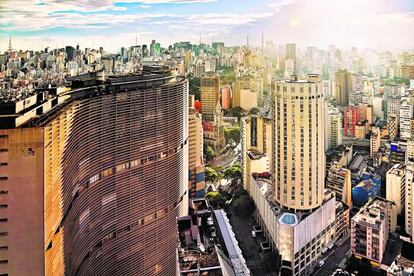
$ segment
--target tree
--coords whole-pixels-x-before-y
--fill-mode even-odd
[[[229,108],[227,111],[227,115],[231,117],[237,117],[239,121],[243,114],[243,109],[240,107],[232,107],[234,108]]]
[[[255,107],[251,109],[250,109],[248,113],[248,115],[256,115],[260,113],[260,109],[256,107]]]
[[[241,179],[242,175],[241,168],[239,164],[235,164],[237,165],[233,165],[233,166],[226,169],[225,170],[223,174],[224,178],[224,179],[229,180],[237,180]]]
[[[194,77],[190,74],[187,77],[189,81],[189,94],[191,95],[195,95],[195,99],[197,100],[201,100],[200,83],[200,78]]]
[[[225,138],[227,143],[234,143],[232,144],[237,145],[240,143],[241,139],[241,131],[240,127],[234,127],[230,128],[225,128],[224,132]]]
[[[220,192],[213,191],[206,194],[206,198],[209,202],[210,206],[211,206],[214,208],[222,208],[225,204],[226,201],[224,196],[219,193]]]
[[[209,167],[205,167],[205,179],[206,181],[211,183],[215,183],[219,177],[218,178],[218,174],[213,168]]]
[[[211,161],[214,157],[215,153],[211,146],[205,145],[203,147],[203,152],[204,158],[206,161],[207,162]]]

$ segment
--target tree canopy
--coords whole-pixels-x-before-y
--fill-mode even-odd
[[[206,198],[209,202],[210,206],[211,206],[214,208],[220,208],[224,207],[226,201],[225,197],[218,192],[214,191],[210,192],[209,191],[206,195]]]
[[[225,128],[224,131],[225,138],[227,143],[233,143],[237,146],[240,142],[241,138],[241,131],[240,127],[232,127],[230,128]]]

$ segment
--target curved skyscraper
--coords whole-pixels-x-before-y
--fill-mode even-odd
[[[30,265],[41,270],[36,275],[136,275],[176,275],[176,244],[177,240],[176,217],[185,215],[187,210],[188,164],[188,81],[153,69],[136,75],[108,78],[100,80],[96,77],[74,79],[70,90],[48,95],[31,107],[32,113],[41,115],[29,119],[25,117],[7,123],[15,128],[0,130],[3,151],[7,149],[8,157],[3,187],[8,190],[8,197],[18,198],[7,206],[11,211],[9,220],[0,232],[8,231],[10,248],[9,269],[1,272],[17,275],[28,275],[30,267],[22,265],[31,253],[39,264]],[[24,234],[42,236],[43,244],[30,245],[31,252],[26,252],[21,243],[13,239]],[[26,191],[39,191],[31,196],[34,203],[18,201],[19,196],[24,197],[24,189],[15,189],[15,185],[26,186]],[[25,213],[38,223],[31,225],[24,220]],[[23,160],[30,171],[17,170]],[[21,225],[30,232],[18,233]],[[27,119],[25,123],[18,127],[20,123]],[[23,237],[29,242],[31,237]]]
[[[317,75],[309,75],[307,80],[297,80],[295,76],[290,80],[276,82],[273,98],[273,136],[274,142],[272,163],[275,188],[275,199],[282,206],[293,211],[303,211],[315,209],[322,204],[324,191],[325,152],[324,147],[324,101],[321,83]]]

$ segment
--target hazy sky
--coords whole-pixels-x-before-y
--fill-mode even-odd
[[[139,44],[149,43],[150,39],[155,39],[165,45],[175,41],[185,41],[198,42],[200,38],[204,42],[210,43],[214,37],[215,41],[224,41],[228,44],[244,44],[248,34],[252,45],[260,45],[262,31],[266,39],[279,43],[295,42],[300,46],[312,46],[325,47],[329,44],[334,44],[340,47],[348,48],[352,46],[386,49],[414,49],[414,0],[76,0],[0,0],[0,51],[4,51],[7,47],[9,35],[12,36],[14,49],[39,49],[48,46],[52,47],[78,43],[83,47],[102,46],[111,50],[134,44],[137,35]]]

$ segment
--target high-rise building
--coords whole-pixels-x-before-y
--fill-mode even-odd
[[[326,183],[326,188],[334,192],[336,197],[337,201],[341,201],[349,207],[352,205],[351,194],[352,183],[351,182],[351,170],[344,168],[337,164],[334,164],[328,171]]]
[[[329,107],[328,111],[327,130],[326,129],[327,137],[327,149],[335,148],[340,145],[342,144],[342,115],[338,108]]]
[[[307,81],[298,81],[295,77],[287,81],[277,81],[273,97],[273,113],[274,127],[272,133],[274,144],[272,159],[272,174],[274,178],[276,193],[276,201],[282,206],[294,210],[311,210],[318,207],[322,204],[324,189],[325,168],[324,119],[325,108],[321,81],[317,75],[309,75]]]
[[[372,265],[379,267],[383,258],[391,229],[393,217],[391,209],[392,209],[392,203],[381,198],[375,198],[369,202],[352,218],[351,227],[351,249],[354,256],[359,259],[365,259],[371,262]]]
[[[388,97],[386,101],[387,105],[387,117],[388,117],[392,114],[396,115],[397,117],[398,118],[399,118],[400,112],[401,99],[400,97],[395,95],[392,95]]]
[[[377,127],[373,127],[370,139],[370,154],[371,158],[376,152],[377,154],[379,150],[381,145],[381,133],[379,128]]]
[[[406,140],[412,138],[411,135],[411,122],[413,118],[413,105],[410,101],[405,100],[401,103],[400,108],[400,138]]]
[[[384,118],[383,105],[383,99],[382,95],[375,95],[377,96],[373,97],[373,112],[376,119],[382,119]]]
[[[190,107],[189,114],[189,197],[203,197],[205,192],[205,177],[203,157],[203,135],[202,120],[201,115],[194,107]]]
[[[405,166],[401,164],[395,164],[386,174],[386,199],[395,203],[396,204],[397,214],[401,214],[404,208],[405,204]]]
[[[296,44],[294,43],[289,43],[287,44],[286,45],[286,49],[285,60],[292,60],[293,62],[294,71],[295,73],[296,67]]]
[[[355,135],[355,127],[359,121],[359,115],[358,108],[355,106],[347,106],[344,110],[344,135],[350,137],[354,137]]]
[[[200,83],[201,99],[203,107],[202,110],[203,120],[210,121],[210,122],[214,121],[214,115],[216,111],[217,104],[219,103],[220,95],[220,80],[218,76],[214,75],[208,75],[210,76],[205,76],[201,78]]]
[[[232,91],[231,87],[227,85],[221,89],[221,105],[223,109],[227,109],[231,107],[232,95]]]
[[[270,171],[272,144],[271,132],[272,134],[272,123],[271,119],[258,115],[249,115],[246,117],[242,118],[242,125],[241,129],[242,133],[242,162],[243,186],[245,190],[249,191],[250,181],[251,174],[269,173]]]
[[[405,172],[405,232],[410,235],[412,243],[414,240],[414,216],[413,212],[414,208],[414,190],[413,192],[414,186],[414,164],[412,163],[406,165]]]
[[[360,121],[367,121],[369,126],[370,125],[373,123],[373,109],[372,105],[364,104],[365,103],[360,103],[357,108],[358,108],[359,118]]]
[[[351,73],[346,70],[340,70],[335,73],[335,91],[334,95],[336,100],[337,105],[346,106],[349,104],[349,96],[352,91],[352,80]]]
[[[393,114],[389,114],[387,122],[387,126],[389,134],[389,138],[391,142],[392,141],[397,137],[398,133],[398,128],[399,124],[398,123],[398,119],[397,115]]]
[[[0,129],[1,193],[2,202],[7,202],[3,209],[0,227],[0,242],[4,249],[1,254],[7,265],[0,267],[0,274],[21,275],[174,275],[176,271],[176,254],[177,232],[174,226],[177,216],[186,215],[188,208],[187,192],[188,186],[188,82],[165,71],[148,68],[140,74],[121,77],[98,78],[94,72],[71,80],[72,86],[57,93],[52,90],[38,93],[31,97],[15,102],[1,103],[0,126],[5,129]]]
[[[406,159],[405,162],[408,163],[413,163],[414,165],[414,140],[409,140],[408,142],[407,140],[406,156],[405,154]]]

